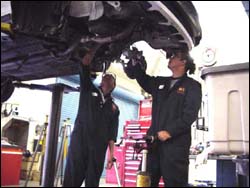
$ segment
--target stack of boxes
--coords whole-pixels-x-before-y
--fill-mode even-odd
[[[126,121],[124,128],[124,133],[123,137],[126,138],[121,146],[115,148],[114,155],[117,159],[118,169],[120,179],[123,187],[136,187],[136,178],[140,163],[141,163],[142,155],[141,153],[137,154],[134,149],[134,145],[137,141],[137,143],[145,143],[142,140],[136,141],[128,138],[130,137],[139,138],[144,136],[149,128],[151,124],[152,101],[151,99],[147,99],[140,102],[139,107],[139,116],[138,120],[134,120]],[[106,177],[106,183],[117,183],[115,172],[113,168],[111,170],[107,170]],[[162,179],[159,186],[163,186]]]

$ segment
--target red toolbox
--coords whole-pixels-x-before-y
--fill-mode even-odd
[[[124,137],[135,136],[139,136],[143,135],[142,136],[146,135],[146,133],[149,128],[151,124],[151,120],[149,119],[145,120],[134,120],[126,121],[126,123],[124,127]]]
[[[22,157],[22,153],[23,155],[22,149],[16,146],[6,145],[1,145],[1,186],[12,185],[19,185],[20,176]]]
[[[122,180],[123,179],[122,187],[136,187],[136,177],[139,170],[139,166],[141,162],[142,158],[142,154],[141,153],[137,154],[134,149],[134,147],[133,147],[136,142],[136,141],[127,139],[124,148],[125,154],[124,161],[124,165],[123,169],[124,169]],[[164,187],[164,184],[162,179],[161,178],[159,185],[160,187]],[[138,143],[144,143],[144,141],[138,141]]]
[[[139,107],[139,119],[151,118],[152,108],[152,99],[146,99],[141,101],[140,100]]]
[[[136,180],[137,174],[139,170],[139,166],[141,162],[142,158],[142,154],[141,153],[137,154],[134,149],[134,145],[136,142],[139,143],[145,143],[145,141],[141,140],[136,141],[131,139],[131,137],[138,138],[142,138],[145,134],[146,136],[147,131],[151,125],[152,100],[150,99],[145,99],[147,100],[140,101],[139,110],[139,119],[137,120],[133,120],[127,121],[125,122],[123,135],[124,139],[122,152],[119,153],[123,155],[119,161],[117,157],[117,162],[121,165],[119,169],[120,176],[122,187],[136,187]],[[108,173],[107,171],[106,180],[108,182],[116,182],[116,178],[114,169],[111,169]],[[164,184],[162,179],[161,178],[159,185],[160,187],[164,187]],[[115,156],[120,156],[119,155],[119,154],[115,154]]]
[[[142,155],[141,153],[137,154],[134,149],[135,140],[129,139],[129,137],[135,137],[139,138],[144,136],[149,128],[151,124],[151,118],[147,118],[149,119],[142,119],[138,120],[126,121],[126,123],[124,127],[124,137],[127,138],[124,142],[124,165],[123,169],[124,169],[122,180],[123,180],[122,186],[125,187],[135,187],[136,185],[136,178],[141,160],[142,159]],[[163,187],[164,185],[162,179],[161,180],[158,186]],[[138,143],[144,143],[146,142],[141,140],[136,142]],[[144,115],[146,114],[141,113]]]

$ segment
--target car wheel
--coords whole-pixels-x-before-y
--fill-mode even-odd
[[[7,77],[1,77],[1,103],[2,103],[8,100],[14,91],[14,86],[11,79]]]

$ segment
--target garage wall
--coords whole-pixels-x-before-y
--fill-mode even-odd
[[[78,92],[72,92],[68,93],[64,93],[63,96],[62,106],[61,113],[61,121],[60,119],[61,125],[65,119],[70,118],[70,123],[74,125],[78,109],[78,105],[80,93]],[[57,78],[56,82],[59,83],[63,83],[72,87],[73,87],[77,88],[79,85],[78,80],[77,80],[73,77],[69,77],[68,79],[66,78]],[[73,126],[72,129],[70,130],[73,130]]]

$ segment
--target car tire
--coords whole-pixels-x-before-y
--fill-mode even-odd
[[[11,79],[7,77],[1,77],[1,103],[2,103],[8,100],[14,91],[14,87],[15,88],[13,84]]]

